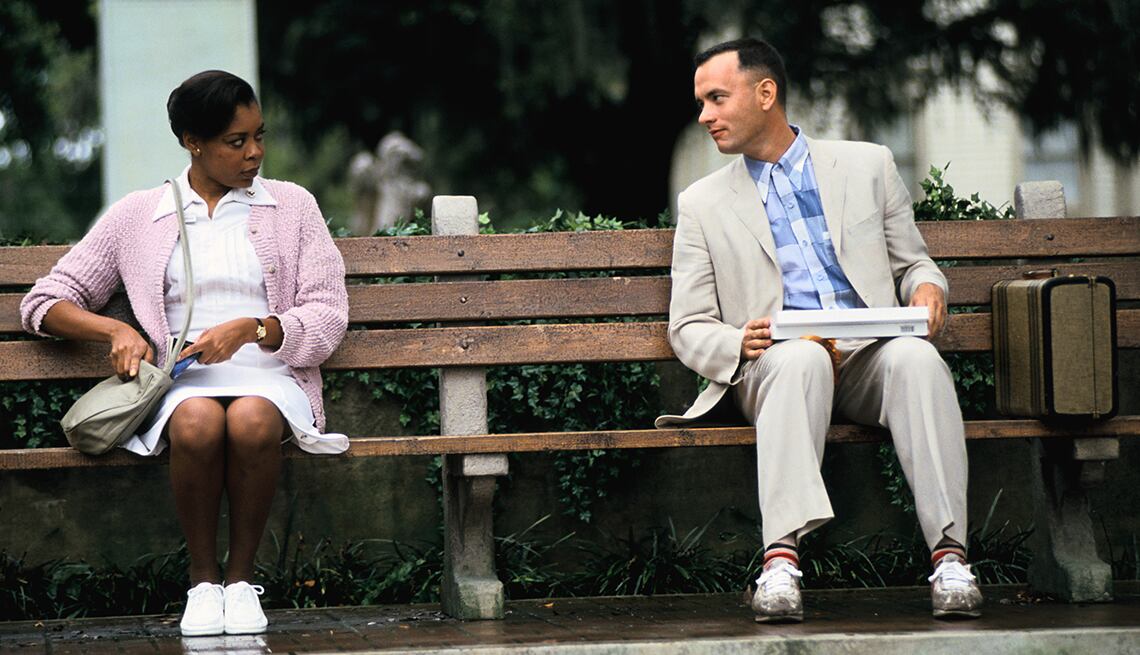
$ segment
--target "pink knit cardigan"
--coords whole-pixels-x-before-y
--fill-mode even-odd
[[[319,431],[325,428],[320,364],[330,356],[345,335],[348,311],[344,262],[330,235],[314,197],[300,186],[287,182],[264,179],[260,180],[277,202],[277,206],[252,206],[247,231],[263,270],[270,311],[280,320],[285,339],[274,355],[285,363],[310,401]],[[21,303],[22,325],[26,331],[46,336],[40,328],[44,316],[55,303],[67,299],[82,308],[97,312],[122,283],[138,322],[155,348],[160,367],[165,359],[164,346],[172,333],[166,319],[164,300],[165,271],[179,235],[176,213],[151,220],[166,186],[130,193],[107,210],[83,239],[62,257],[47,276],[39,279]]]

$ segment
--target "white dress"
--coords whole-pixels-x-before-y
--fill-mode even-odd
[[[233,189],[218,202],[212,218],[207,215],[205,202],[190,188],[185,170],[178,180],[184,201],[194,278],[195,296],[188,340],[192,342],[206,329],[237,317],[263,317],[270,314],[261,266],[247,234],[247,226],[251,205],[277,204],[257,178],[249,189]],[[259,396],[275,403],[288,425],[291,437],[303,451],[332,455],[346,451],[350,443],[344,434],[321,434],[315,427],[315,418],[307,397],[294,380],[287,365],[272,355],[271,350],[251,343],[243,345],[229,361],[206,365],[195,362],[177,378],[151,421],[136,435],[123,444],[124,448],[140,455],[157,455],[166,448],[166,440],[161,436],[166,423],[178,404],[187,398]],[[172,333],[179,333],[185,321],[184,255],[180,244],[175,249],[168,265],[164,284],[166,317]],[[163,198],[155,212],[172,206],[172,199]]]

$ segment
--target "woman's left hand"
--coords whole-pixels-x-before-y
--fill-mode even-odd
[[[201,353],[198,361],[203,364],[213,364],[228,361],[241,346],[256,341],[256,333],[257,321],[252,318],[238,318],[215,326],[204,331],[193,344],[185,348],[177,358],[181,360],[195,353]]]

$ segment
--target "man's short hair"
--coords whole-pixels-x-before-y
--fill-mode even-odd
[[[786,107],[786,71],[782,58],[777,50],[768,42],[750,37],[746,37],[717,44],[697,54],[694,60],[694,69],[698,68],[712,58],[722,53],[737,52],[740,70],[754,71],[763,77],[771,78],[777,85],[777,99],[781,107]]]

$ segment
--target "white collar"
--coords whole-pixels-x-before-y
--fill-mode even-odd
[[[276,201],[262,183],[260,176],[253,178],[251,186],[247,188],[233,188],[218,202],[227,201],[238,202],[252,206],[276,206]],[[205,205],[205,201],[190,186],[188,178],[189,165],[175,180],[181,192],[184,211],[193,204],[197,203]],[[175,212],[173,192],[167,185],[152,216],[152,221],[156,221]],[[194,222],[193,216],[187,215],[187,222]]]

